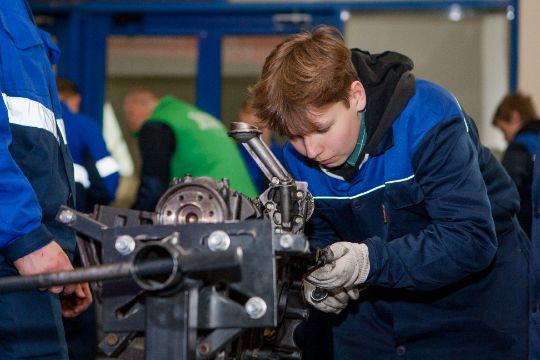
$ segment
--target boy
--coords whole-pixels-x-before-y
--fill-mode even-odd
[[[365,359],[389,359],[403,357],[410,359],[524,359],[527,353],[527,240],[515,217],[519,204],[517,191],[511,180],[487,149],[480,144],[474,123],[462,110],[453,95],[436,84],[412,76],[413,62],[401,54],[390,52],[375,55],[356,49],[348,50],[338,29],[322,26],[312,31],[291,36],[275,48],[266,60],[260,80],[250,91],[256,113],[268,126],[291,139],[284,149],[285,161],[294,179],[308,182],[315,201],[315,210],[308,231],[311,244],[330,249],[332,255],[325,266],[307,275],[304,285],[306,298],[315,308],[307,325],[304,358]],[[329,289],[330,296],[319,302],[313,301],[310,295],[315,286]]]

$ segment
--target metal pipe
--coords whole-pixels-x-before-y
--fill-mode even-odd
[[[241,122],[233,122],[231,125],[231,130],[227,133],[238,142],[241,143],[252,156],[270,182],[273,177],[277,177],[282,183],[287,183],[291,181],[291,176],[274,155],[265,143],[261,140],[260,135],[261,131],[257,127]]]

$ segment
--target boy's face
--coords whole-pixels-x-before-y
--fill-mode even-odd
[[[365,109],[365,93],[361,84],[356,80],[351,86],[350,106],[348,107],[342,101],[323,108],[312,111],[313,115],[311,120],[318,125],[319,131],[302,136],[291,137],[290,141],[294,148],[301,154],[313,160],[326,167],[336,167],[342,165],[348,159],[355,147],[357,142],[361,123],[357,112]]]

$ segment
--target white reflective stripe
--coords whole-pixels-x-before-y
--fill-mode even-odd
[[[60,130],[64,143],[65,144],[67,145],[67,139],[66,135],[64,122],[63,119],[57,119],[57,125]]]
[[[118,171],[119,168],[117,162],[110,156],[108,156],[101,159],[96,162],[96,167],[101,177],[104,178]]]
[[[357,198],[367,194],[384,187],[388,184],[402,182],[409,180],[413,178],[414,178],[414,174],[405,178],[394,180],[388,181],[383,184],[380,185],[361,193],[353,196],[342,197],[326,196],[315,196],[312,198],[317,199],[352,199]]]
[[[73,165],[74,169],[74,178],[75,182],[82,184],[85,189],[89,188],[90,186],[90,182],[88,173],[86,169],[82,166],[78,164],[74,163]]]
[[[11,97],[2,92],[2,98],[6,106],[8,113],[9,122],[13,124],[43,129],[53,134],[58,141],[58,138],[55,117],[53,112],[37,101],[21,97]]]
[[[462,119],[466,127],[467,134],[469,131],[469,127],[466,120],[464,111],[463,110],[457,98],[452,94],[453,98],[457,104],[460,109],[461,112],[463,116]]]

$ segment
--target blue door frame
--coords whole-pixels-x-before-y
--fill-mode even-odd
[[[43,15],[47,20],[44,27],[57,37],[62,54],[58,67],[58,74],[72,79],[79,88],[84,99],[81,111],[100,121],[102,117],[102,106],[105,96],[107,37],[112,35],[165,36],[177,35],[198,37],[198,51],[195,105],[217,117],[221,118],[221,45],[223,37],[229,35],[270,35],[294,33],[301,29],[324,23],[343,29],[341,15],[344,10],[386,11],[405,10],[444,10],[455,4],[461,5],[464,9],[471,8],[481,10],[500,10],[512,7],[516,15],[511,27],[510,68],[510,90],[517,89],[517,62],[518,0],[450,1],[419,0],[415,1],[373,1],[310,3],[228,3],[222,0],[193,3],[166,1],[147,3],[135,3],[127,1],[106,2],[93,0],[74,4],[58,2],[48,6],[41,1],[30,1],[35,15]]]

